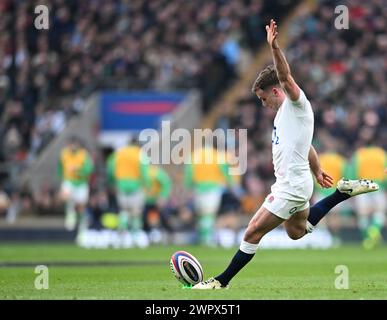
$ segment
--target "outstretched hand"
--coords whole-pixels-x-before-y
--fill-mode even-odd
[[[316,179],[320,186],[324,188],[331,188],[333,185],[333,178],[329,175],[323,171],[321,171],[316,175]]]
[[[278,48],[277,38],[278,34],[277,26],[276,22],[272,19],[270,21],[270,25],[266,25],[267,39],[267,41],[271,47],[272,48]]]

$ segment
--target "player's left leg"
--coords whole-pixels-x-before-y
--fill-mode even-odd
[[[286,221],[285,227],[288,234],[292,239],[298,239],[302,237],[307,233],[312,232],[314,228],[323,217],[336,205],[350,198],[350,197],[365,193],[376,191],[380,188],[378,185],[370,180],[351,180],[343,179],[338,182],[336,191],[334,193],[318,202],[314,206],[299,211]]]
[[[288,235],[291,239],[296,240],[302,238],[306,233],[307,219],[309,215],[310,208],[309,207],[296,213],[283,223],[286,231]]]
[[[362,179],[356,180],[341,179],[337,184],[337,188],[334,193],[318,202],[313,206],[310,209],[306,227],[308,233],[312,232],[314,228],[323,217],[335,206],[343,201],[347,200],[351,197],[366,193],[373,192],[379,190],[379,185],[371,180]]]
[[[313,231],[315,225],[335,206],[350,197],[349,195],[339,192],[337,189],[334,193],[329,196],[318,201],[314,206],[310,207],[308,203],[302,208],[285,221],[284,226],[287,233],[290,238],[294,240],[297,240],[303,237],[304,235]]]

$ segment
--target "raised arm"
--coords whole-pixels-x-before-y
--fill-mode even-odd
[[[333,178],[323,171],[320,165],[320,163],[317,152],[316,151],[312,145],[311,145],[308,156],[310,167],[318,183],[324,188],[328,188],[332,187],[333,183]]]
[[[275,21],[271,18],[270,25],[266,25],[267,36],[267,40],[270,46],[278,78],[280,82],[281,86],[284,90],[287,96],[293,101],[297,101],[300,96],[300,89],[292,77],[289,65],[285,57],[278,44],[277,38],[278,34],[277,25]]]

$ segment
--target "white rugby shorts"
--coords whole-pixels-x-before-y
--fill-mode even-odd
[[[310,206],[308,201],[297,201],[284,199],[279,197],[272,193],[266,197],[266,198],[263,204],[265,208],[275,215],[285,220],[287,220],[292,217],[296,213],[306,209]]]

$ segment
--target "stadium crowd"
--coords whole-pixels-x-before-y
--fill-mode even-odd
[[[277,12],[285,12],[297,2],[281,1],[268,5],[259,0],[237,1],[166,1],[88,0],[84,1],[68,0],[50,0],[39,2],[49,8],[49,30],[37,30],[34,26],[36,1],[3,0],[0,4],[0,119],[0,160],[1,186],[9,193],[17,192],[18,179],[23,171],[55,136],[65,127],[70,117],[82,110],[84,97],[94,90],[105,88],[145,89],[149,88],[162,90],[197,87],[202,90],[204,106],[206,110],[219,93],[237,76],[236,66],[244,53],[251,52],[261,44],[264,37],[263,27],[265,19]]]
[[[227,85],[227,79],[232,80],[236,75],[235,67],[241,57],[242,51],[255,49],[265,39],[262,30],[264,19],[277,10],[285,12],[291,5],[285,0],[276,5],[266,6],[260,1],[254,0],[243,2],[235,1],[161,1],[109,1],[95,0],[79,1],[71,0],[65,1],[59,0],[45,1],[40,4],[48,5],[50,22],[48,31],[34,28],[34,13],[35,1],[4,0],[0,5],[1,18],[0,29],[0,114],[2,121],[2,157],[19,161],[30,154],[35,155],[65,126],[68,118],[82,109],[82,97],[93,89],[113,87],[136,89],[156,88],[161,90],[198,87],[203,90],[206,107]]]
[[[101,88],[145,89],[150,88],[163,90],[196,87],[201,89],[206,110],[216,97],[237,75],[236,66],[244,53],[250,53],[262,43],[264,20],[276,12],[285,12],[296,3],[281,1],[268,5],[259,0],[240,1],[150,1],[132,1],[98,0],[76,1],[49,0],[39,3],[47,6],[49,10],[49,30],[37,30],[34,26],[36,1],[3,0],[0,4],[0,121],[0,181],[2,188],[9,196],[24,199],[26,204],[35,200],[44,207],[55,202],[46,199],[46,191],[32,198],[31,193],[26,186],[20,186],[20,177],[25,169],[54,137],[62,131],[70,117],[82,110],[84,97],[92,91]]]
[[[103,88],[145,89],[150,88],[163,90],[195,87],[201,89],[205,112],[217,97],[239,74],[238,65],[265,42],[264,24],[270,17],[285,13],[296,3],[292,1],[264,2],[260,0],[200,1],[165,0],[153,1],[52,0],[42,3],[48,6],[50,14],[50,27],[48,31],[36,30],[33,26],[35,1],[4,0],[0,4],[0,51],[0,163],[2,196],[21,200],[18,205],[26,208],[39,207],[43,213],[58,209],[58,203],[46,195],[56,193],[49,185],[41,194],[34,195],[27,189],[8,182],[15,182],[22,171],[65,126],[69,118],[82,111],[83,100],[91,91]],[[358,1],[343,1],[350,8],[349,29],[337,30],[333,22],[336,2],[323,0],[314,14],[303,14],[293,23],[288,31],[291,41],[286,51],[293,73],[313,105],[315,113],[315,133],[313,143],[319,152],[336,151],[349,160],[357,148],[371,142],[387,150],[387,97],[381,93],[386,86],[387,62],[385,56],[387,45],[387,14],[383,0]],[[262,201],[273,181],[271,151],[271,121],[275,117],[270,111],[257,106],[257,100],[247,88],[242,94],[231,118],[225,115],[218,120],[219,128],[248,128],[248,170],[242,179],[242,186],[247,195],[241,201],[243,210],[250,214]],[[182,219],[187,216],[188,205],[182,209]]]

